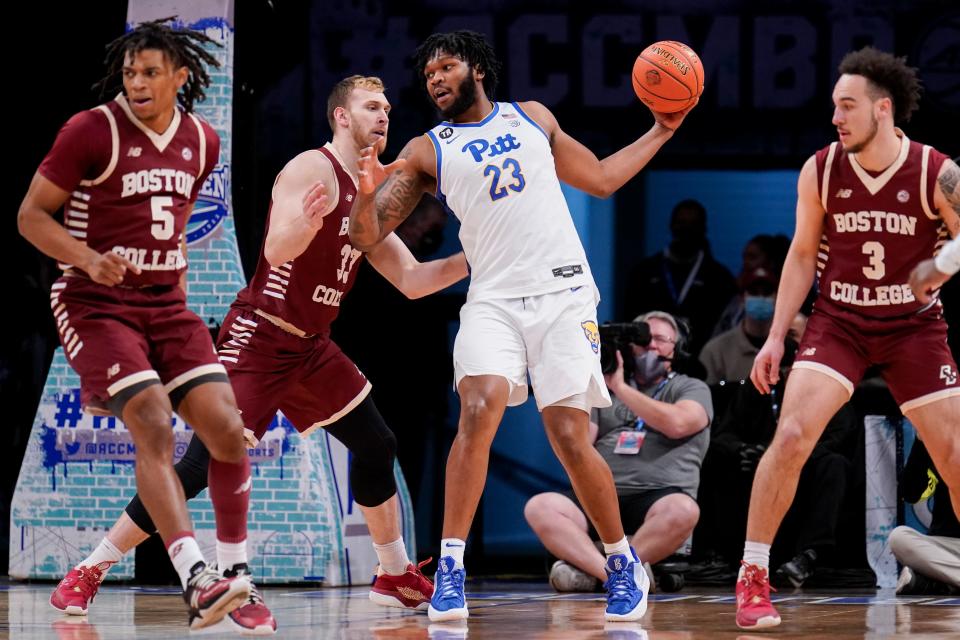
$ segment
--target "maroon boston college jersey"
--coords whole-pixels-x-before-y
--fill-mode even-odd
[[[240,291],[237,301],[241,305],[255,308],[281,319],[308,334],[326,334],[338,314],[342,298],[354,284],[359,262],[363,254],[350,245],[348,232],[349,214],[358,188],[329,146],[318,149],[333,165],[339,189],[339,199],[334,209],[324,219],[324,224],[302,254],[278,267],[271,266],[265,257],[262,248],[254,276],[247,287]]]
[[[64,206],[64,225],[70,234],[99,253],[112,251],[122,255],[141,268],[141,275],[128,270],[121,286],[172,285],[178,283],[187,263],[181,251],[181,240],[194,201],[204,181],[218,160],[220,143],[217,135],[206,122],[177,108],[166,132],[157,134],[135,118],[122,94],[111,102],[74,115],[61,129],[53,146],[38,169],[39,173],[70,194]],[[80,270],[69,265],[60,265],[65,269]]]
[[[946,156],[928,146],[913,142],[901,134],[901,151],[894,163],[876,176],[861,167],[854,154],[847,154],[837,141],[817,152],[818,194],[825,211],[824,229],[817,261],[820,295],[816,306],[833,305],[864,315],[883,318],[901,316],[920,310],[923,305],[916,300],[908,284],[909,273],[920,261],[933,257],[948,236],[948,231],[933,205],[937,177]]]

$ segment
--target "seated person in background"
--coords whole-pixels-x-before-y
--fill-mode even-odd
[[[960,591],[960,525],[953,511],[947,486],[932,462],[924,444],[918,438],[914,443],[901,476],[901,486],[904,500],[909,503],[915,503],[927,498],[932,493],[934,497],[932,519],[928,534],[923,534],[908,526],[899,526],[892,531],[889,540],[891,550],[899,562],[903,566],[897,586],[897,595],[934,595]]]
[[[722,380],[740,380],[748,378],[756,355],[766,339],[769,332],[773,316],[778,281],[776,275],[767,269],[761,267],[740,276],[741,288],[740,296],[743,301],[744,312],[739,323],[731,329],[709,340],[700,352],[699,358],[706,370],[706,381],[708,385],[716,384]]]
[[[761,268],[775,275],[778,279],[783,266],[790,243],[790,239],[785,235],[760,234],[753,237],[745,246],[742,253],[742,263],[740,271],[737,277],[737,286],[742,291],[745,287],[745,282],[755,270]],[[730,300],[713,329],[711,337],[715,337],[739,325],[743,318],[744,310],[744,300],[742,295],[735,295]]]
[[[614,478],[624,527],[641,562],[653,564],[673,554],[691,535],[700,514],[696,499],[701,464],[709,443],[709,427],[713,414],[709,388],[701,381],[671,371],[671,360],[681,348],[677,321],[664,311],[651,311],[633,320],[648,323],[651,337],[648,345],[631,344],[633,374],[626,380],[622,355],[617,351],[617,370],[604,376],[613,402],[611,407],[593,410],[590,427],[595,446],[610,467]],[[599,539],[573,492],[537,494],[528,501],[523,511],[528,523],[549,551],[560,559],[551,568],[550,583],[559,591],[589,591],[605,578],[605,559],[590,539]]]
[[[740,558],[753,477],[759,460],[772,438],[776,429],[784,385],[802,333],[802,328],[798,335],[787,337],[780,381],[769,396],[760,394],[752,384],[737,385],[722,415],[717,418],[704,467],[700,505],[704,513],[704,533],[698,532],[697,545],[704,544],[728,559]],[[856,440],[857,415],[849,402],[831,420],[800,475],[796,498],[787,516],[788,525],[781,528],[774,546],[775,555],[786,560],[776,573],[779,579],[799,587],[814,573],[817,560],[835,548],[835,534],[851,468],[850,455]]]

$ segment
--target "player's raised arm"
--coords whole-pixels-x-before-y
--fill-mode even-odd
[[[273,187],[271,212],[263,254],[272,266],[278,266],[299,256],[307,247],[323,224],[323,218],[335,208],[339,199],[338,186],[332,165],[323,154],[315,150],[301,153],[289,162],[278,176]]]
[[[466,277],[469,273],[464,253],[460,252],[445,258],[422,262],[418,261],[396,234],[390,233],[368,253],[367,257],[373,267],[408,298],[415,299],[437,292]]]
[[[544,130],[550,141],[556,165],[557,174],[561,181],[597,197],[609,197],[640,171],[672,136],[674,131],[693,107],[674,114],[653,114],[657,120],[650,130],[634,142],[615,153],[601,160],[587,147],[562,130],[554,115],[543,105],[537,102],[525,102],[520,105]]]
[[[385,166],[381,164],[374,149],[369,147],[363,150],[359,162],[359,189],[350,214],[349,234],[352,245],[359,250],[368,251],[384,238],[408,216],[425,192],[435,187],[435,157],[432,145],[424,135],[408,142],[395,162]]]

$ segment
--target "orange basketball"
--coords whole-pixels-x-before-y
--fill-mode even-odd
[[[669,113],[680,111],[690,106],[703,91],[704,83],[704,71],[699,57],[688,45],[675,41],[659,41],[645,48],[637,58],[634,65],[632,75],[633,88],[639,99],[655,111]]]

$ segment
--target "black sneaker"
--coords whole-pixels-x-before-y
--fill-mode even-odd
[[[941,582],[927,577],[905,566],[901,571],[896,588],[896,595],[948,595],[951,590],[947,584]]]
[[[809,579],[814,573],[817,556],[816,552],[811,549],[807,549],[796,556],[791,560],[783,564],[777,571],[777,576],[783,581],[787,581],[797,588],[801,587],[805,581]]]

